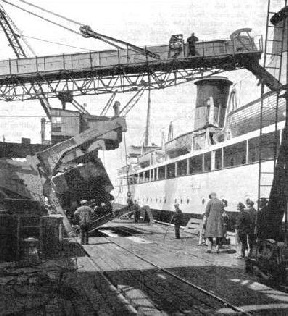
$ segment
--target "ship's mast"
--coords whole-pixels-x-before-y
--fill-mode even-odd
[[[147,110],[146,125],[145,130],[144,143],[144,147],[150,146],[149,145],[149,134],[150,130],[151,112],[151,89],[150,85],[151,81],[150,74],[148,74],[148,105]]]

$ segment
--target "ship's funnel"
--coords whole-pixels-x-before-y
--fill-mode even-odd
[[[197,87],[197,93],[195,114],[194,129],[195,130],[203,128],[209,124],[220,127],[223,127],[229,92],[232,82],[224,77],[212,77],[210,78],[202,79],[194,83]]]

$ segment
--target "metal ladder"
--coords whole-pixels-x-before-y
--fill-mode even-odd
[[[259,170],[258,193],[258,199],[263,198],[269,199],[276,166],[280,143],[280,133],[278,130],[278,117],[279,105],[281,98],[281,92],[279,91],[272,94],[271,96],[267,97],[264,84],[262,82],[261,87],[261,101],[260,124],[259,149]],[[274,26],[271,21],[272,16],[286,6],[287,6],[287,0],[269,0],[268,4],[266,26],[266,33],[264,51],[264,68],[272,74],[276,78],[281,82],[282,68],[282,63],[283,47],[285,31],[285,22]],[[271,143],[263,131],[265,127],[274,124],[274,141]],[[264,151],[268,149],[273,149],[273,163],[264,163],[268,160],[264,156]],[[275,38],[275,32],[279,35]]]

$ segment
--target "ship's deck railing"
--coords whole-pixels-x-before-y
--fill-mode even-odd
[[[64,71],[68,71],[75,72],[84,70],[84,71],[121,66],[136,66],[147,62],[151,63],[168,62],[177,59],[186,59],[198,57],[221,57],[221,56],[255,52],[256,53],[262,52],[262,37],[251,37],[242,35],[241,41],[228,39],[228,40],[205,41],[196,43],[196,56],[188,56],[188,48],[187,43],[183,45],[180,53],[175,54],[175,50],[169,51],[169,45],[164,45],[147,47],[148,50],[159,55],[161,60],[158,60],[135,52],[130,49],[118,50],[93,51],[86,53],[65,54],[61,55],[5,60],[0,61],[0,78],[10,77],[14,75],[31,77],[37,73],[52,73]],[[174,54],[178,56],[173,58]]]

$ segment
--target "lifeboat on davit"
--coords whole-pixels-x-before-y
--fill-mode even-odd
[[[233,137],[236,137],[256,130],[260,128],[261,116],[261,97],[247,104],[229,112],[227,116],[227,120],[226,125],[224,129],[226,132],[229,131]],[[277,97],[276,93],[272,91],[267,93],[264,97],[263,102],[264,102],[263,106],[262,127],[266,127],[275,121],[280,122],[285,120],[285,116],[286,108],[285,99],[283,98],[280,99],[278,105],[277,118],[275,115],[276,112],[275,109],[277,105]]]

